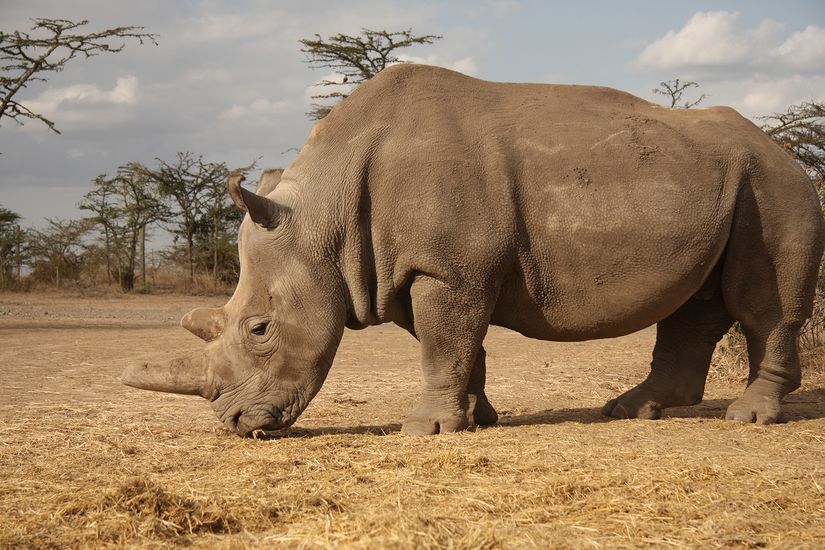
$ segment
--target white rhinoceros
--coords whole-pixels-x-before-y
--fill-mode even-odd
[[[221,309],[196,309],[183,318],[182,325],[208,342],[202,352],[163,364],[134,365],[123,374],[124,383],[146,389],[203,395],[229,429],[242,435],[291,425],[319,390],[329,370],[344,329],[396,322],[421,342],[424,385],[420,405],[406,417],[402,430],[414,434],[450,432],[498,420],[485,395],[485,354],[482,343],[489,324],[504,326],[536,339],[570,341],[621,336],[657,323],[651,373],[641,384],[605,404],[603,413],[615,417],[658,418],[663,408],[699,403],[714,346],[737,319],[749,343],[750,379],[744,394],[727,408],[728,419],[769,424],[779,419],[781,399],[801,384],[796,338],[802,322],[809,316],[823,244],[823,221],[817,197],[804,171],[757,127],[729,108],[665,109],[623,92],[603,87],[485,82],[437,67],[397,64],[365,83],[314,127],[305,146],[274,188],[272,175],[257,195],[241,187],[241,176],[229,177],[229,194],[248,214],[239,231],[241,278],[232,299]]]

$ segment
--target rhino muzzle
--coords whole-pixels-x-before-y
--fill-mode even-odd
[[[281,388],[270,392],[243,395],[243,390],[221,394],[211,401],[211,405],[219,419],[229,431],[243,437],[253,435],[253,432],[272,432],[285,429],[292,425],[304,410],[309,401],[304,393],[296,388],[291,390]]]

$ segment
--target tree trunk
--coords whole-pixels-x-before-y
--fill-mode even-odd
[[[213,279],[216,284],[218,281],[218,225],[219,221],[217,212],[213,220],[213,267]]]
[[[16,270],[16,277],[18,284],[21,280],[21,254],[22,234],[21,229],[18,224],[16,227],[16,250],[15,254]]]
[[[148,288],[146,277],[145,245],[146,236],[145,233],[145,224],[140,229],[140,251],[141,273],[141,284],[144,291]]]
[[[137,251],[138,230],[132,230],[130,242],[127,268],[121,280],[121,285],[123,290],[128,291],[132,290],[134,288],[135,278],[135,267]]]
[[[112,272],[111,268],[110,249],[110,242],[109,231],[108,226],[104,225],[105,243],[106,266],[107,282],[107,286],[111,286]]]
[[[190,282],[194,282],[194,276],[195,272],[194,263],[194,251],[193,234],[190,232],[187,236],[188,254],[189,270]]]

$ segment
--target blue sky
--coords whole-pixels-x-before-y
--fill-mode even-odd
[[[172,160],[176,152],[187,150],[235,167],[262,156],[261,167],[285,167],[309,134],[311,123],[305,116],[314,82],[332,75],[306,67],[297,40],[315,34],[356,33],[362,28],[397,30],[412,27],[415,33],[444,35],[436,44],[409,49],[410,60],[442,65],[488,80],[596,84],[623,89],[652,101],[663,101],[650,92],[661,81],[676,77],[700,81],[705,105],[728,104],[750,117],[768,114],[804,100],[825,100],[825,0],[700,2],[582,0],[569,2],[515,0],[463,1],[317,1],[287,2],[196,0],[180,1],[0,0],[0,29],[25,29],[33,17],[90,19],[90,30],[119,25],[142,25],[159,36],[159,47],[129,44],[121,54],[74,61],[46,83],[32,84],[22,98],[55,121],[64,135],[57,136],[33,121],[22,127],[5,120],[0,123],[0,205],[24,215],[24,226],[41,226],[45,217],[75,218],[83,214],[74,207],[99,173],[114,173],[118,166],[134,160],[151,164],[156,157]]]

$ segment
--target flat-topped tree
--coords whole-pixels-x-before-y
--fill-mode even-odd
[[[0,288],[6,286],[12,278],[12,274],[13,268],[17,262],[14,260],[19,257],[20,229],[18,223],[20,215],[0,205]]]
[[[17,30],[9,32],[0,31],[0,122],[4,116],[22,125],[24,119],[36,119],[47,125],[49,129],[59,134],[54,122],[42,115],[33,111],[15,98],[31,82],[47,82],[46,73],[62,71],[68,62],[78,56],[87,58],[104,53],[118,53],[125,47],[125,43],[117,44],[116,39],[135,39],[141,44],[147,41],[157,45],[157,35],[144,32],[144,26],[121,26],[94,32],[81,32],[77,30],[88,24],[88,20],[74,21],[62,19],[35,18],[29,33]]]
[[[436,35],[413,35],[412,30],[394,31],[362,29],[360,35],[337,34],[326,39],[315,33],[315,39],[303,39],[299,41],[302,45],[301,51],[307,55],[307,63],[313,68],[324,68],[331,69],[342,76],[340,81],[324,79],[319,84],[323,86],[337,86],[339,90],[312,96],[314,100],[334,99],[339,100],[349,96],[345,90],[351,85],[356,85],[371,78],[390,65],[404,61],[395,52],[400,49],[419,44],[430,44],[443,37]],[[329,105],[313,104],[312,110],[306,114],[312,119],[318,120],[326,116],[333,107]]]
[[[822,183],[825,179],[825,102],[806,102],[790,106],[786,111],[761,118],[765,123],[761,128],[802,164],[821,192]]]

